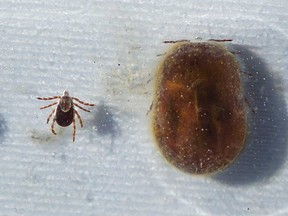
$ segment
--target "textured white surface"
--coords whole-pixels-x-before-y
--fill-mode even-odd
[[[71,1],[31,1],[5,0],[0,2],[0,91],[0,215],[62,215],[166,215],[287,215],[288,184],[287,148],[288,54],[288,2],[284,0],[246,0],[174,1],[170,0],[156,1],[93,0]],[[166,40],[193,39],[198,36],[204,38],[233,38],[233,43],[247,46],[249,51],[246,57],[247,69],[261,75],[254,75],[250,91],[259,93],[253,99],[253,106],[257,106],[257,114],[252,117],[252,137],[243,155],[231,168],[218,177],[197,177],[185,174],[173,168],[163,160],[153,142],[147,112],[152,100],[152,82],[147,83],[153,76],[156,66],[160,59],[157,55],[164,53],[168,46],[161,43]],[[46,118],[51,110],[38,110],[47,102],[35,100],[37,96],[44,97],[62,94],[64,89],[70,90],[71,95],[98,105],[89,113],[79,112],[84,121],[84,128],[77,128],[76,143],[72,143],[71,128],[56,128],[60,135],[54,136],[46,123]]]

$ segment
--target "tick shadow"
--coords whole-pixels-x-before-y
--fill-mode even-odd
[[[269,72],[263,60],[245,47],[238,45],[233,45],[232,48],[238,52],[240,62],[244,66],[243,70],[249,74],[250,74],[250,78],[244,78],[244,84],[245,94],[251,110],[255,109],[255,113],[250,112],[248,116],[249,120],[249,131],[247,141],[243,151],[233,164],[221,173],[215,175],[212,178],[222,183],[233,185],[245,185],[260,181],[266,180],[270,177],[276,174],[285,162],[287,153],[288,130],[286,104],[284,99],[283,92],[276,86],[281,86],[280,80],[273,78],[273,74]]]
[[[5,133],[7,130],[7,125],[5,120],[3,116],[3,115],[0,114],[0,145],[3,141]]]
[[[93,121],[93,123],[96,128],[96,133],[101,136],[110,136],[111,140],[111,148],[113,148],[114,143],[115,139],[120,133],[119,125],[118,124],[115,119],[114,115],[111,108],[107,106],[102,102],[97,106],[97,108]]]

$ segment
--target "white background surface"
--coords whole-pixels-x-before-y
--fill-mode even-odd
[[[251,0],[179,1],[123,1],[110,0],[88,1],[34,1],[3,0],[0,4],[0,91],[0,215],[83,215],[174,215],[288,215],[287,202],[288,198],[287,181],[288,177],[287,160],[287,119],[288,19],[288,2],[284,0]],[[251,129],[247,145],[241,157],[226,171],[215,177],[192,176],[181,172],[171,166],[162,158],[153,141],[149,119],[145,114],[153,99],[153,78],[160,56],[170,46],[161,43],[165,40],[194,39],[195,37],[208,38],[232,38],[236,48],[241,51],[240,57],[246,65],[245,70],[255,74],[250,78],[244,78],[247,82],[247,95],[256,111],[251,117]],[[84,128],[77,127],[76,143],[72,143],[72,129],[55,127],[59,135],[54,137],[45,121],[51,109],[38,110],[49,102],[35,100],[37,96],[44,97],[62,94],[64,89],[69,90],[72,96],[97,105],[90,114],[80,111],[84,124]]]

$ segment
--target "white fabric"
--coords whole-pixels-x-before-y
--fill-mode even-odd
[[[111,0],[49,1],[29,0],[25,1],[3,0],[0,5],[0,87],[0,215],[62,215],[102,215],[160,216],[217,215],[287,215],[288,184],[287,153],[287,116],[288,14],[288,2],[284,0],[245,0],[175,1],[169,0],[157,1]],[[244,152],[231,168],[217,177],[193,176],[180,172],[165,161],[155,145],[151,131],[150,118],[146,113],[153,99],[153,77],[158,64],[169,45],[161,43],[166,40],[192,39],[196,37],[206,39],[233,38],[233,43],[243,48],[240,58],[247,63],[246,70],[255,74],[243,80],[252,80],[253,86],[248,86],[248,94],[257,94],[251,101],[253,108],[257,104],[256,113],[251,115],[251,134]],[[60,128],[56,125],[57,136],[52,134],[45,120],[53,108],[40,111],[39,107],[49,104],[49,101],[40,101],[35,98],[60,95],[67,89],[71,95],[89,103],[97,104],[90,114],[79,110],[84,124],[84,129],[77,123],[76,141],[72,144],[72,127]]]

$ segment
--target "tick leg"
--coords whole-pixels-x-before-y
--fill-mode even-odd
[[[62,97],[60,96],[53,96],[51,97],[44,98],[38,97],[36,98],[39,100],[48,100],[59,99]]]
[[[86,109],[75,103],[73,103],[74,105],[83,110],[87,112],[91,112],[90,111]]]
[[[173,43],[186,42],[190,42],[190,40],[186,40],[185,39],[181,40],[174,40],[176,41],[172,40],[168,41],[164,41],[163,43]]]
[[[246,98],[244,98],[246,103],[249,107],[253,113],[254,114],[256,114],[256,109],[252,107],[251,101],[249,99],[245,97]]]
[[[47,119],[47,125],[49,122],[51,117],[55,111],[55,109],[53,109],[53,110],[50,114]]]
[[[230,42],[233,40],[231,39],[208,39],[208,41],[221,42]]]
[[[77,115],[78,118],[80,123],[81,127],[83,127],[83,123],[81,118],[77,110],[74,110],[76,115]]]
[[[76,125],[75,120],[74,118],[72,122],[73,124],[73,143],[75,141],[76,131]]]
[[[82,104],[88,106],[94,106],[94,104],[87,103],[80,100],[77,98],[73,97],[71,98]]]
[[[40,107],[40,109],[44,109],[55,105],[59,102],[55,102],[46,106]]]
[[[54,118],[52,123],[51,126],[51,130],[54,135],[58,135],[57,134],[54,130],[54,125],[56,121],[56,118]]]
[[[153,100],[148,110],[147,111],[146,116],[149,114],[153,107],[153,105],[154,101]]]

